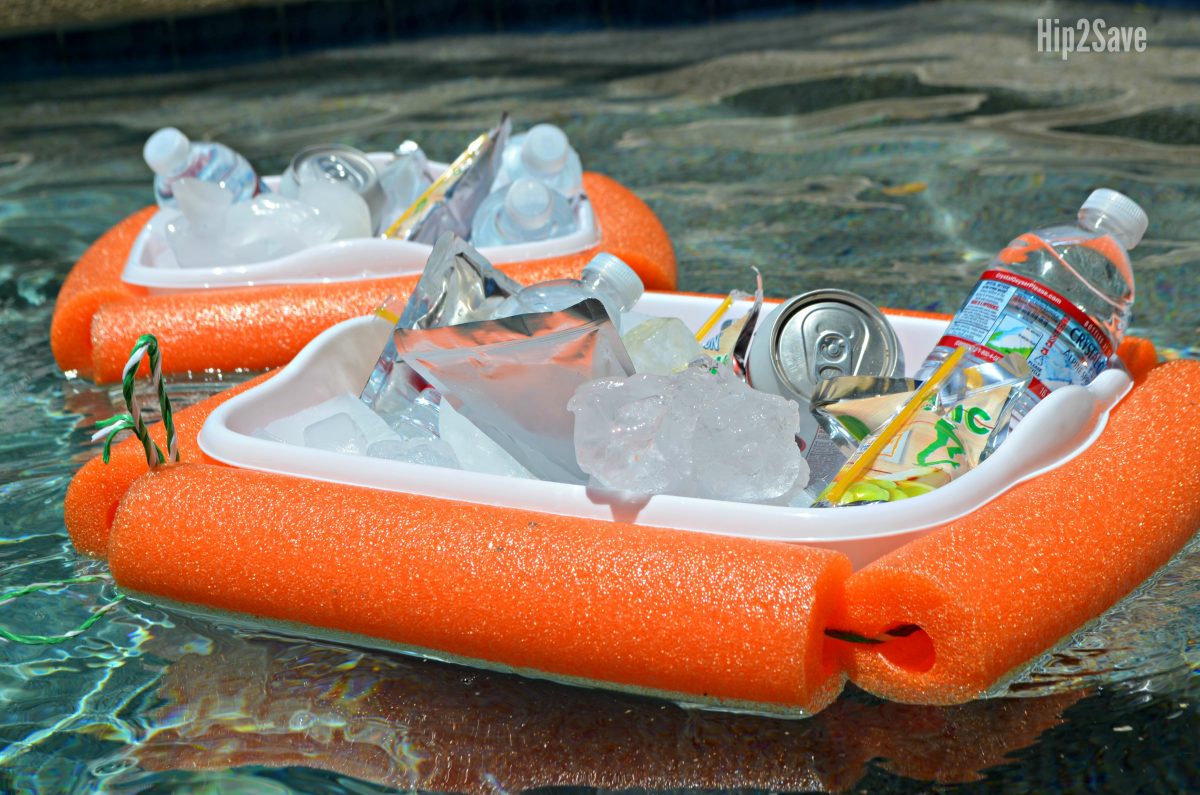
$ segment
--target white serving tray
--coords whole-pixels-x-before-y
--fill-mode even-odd
[[[208,268],[180,268],[165,236],[165,226],[180,215],[174,208],[160,208],[135,239],[122,274],[123,282],[148,288],[153,294],[271,284],[327,283],[420,274],[432,250],[432,245],[375,237],[338,241],[313,247],[276,259],[248,265],[215,266]],[[600,241],[600,232],[590,202],[584,198],[575,208],[578,229],[571,234],[544,241],[480,248],[480,252],[490,263],[501,264],[568,255],[589,249]],[[387,153],[371,153],[367,155],[380,170],[393,157]],[[268,176],[263,178],[271,190],[278,190],[280,176]],[[431,166],[440,172],[447,164],[431,162]]]
[[[1105,371],[1089,387],[1062,387],[1031,411],[998,451],[973,471],[928,495],[892,503],[827,509],[779,507],[662,495],[637,503],[620,500],[610,493],[581,486],[474,473],[304,448],[256,437],[254,433],[270,423],[348,391],[360,392],[391,330],[389,323],[365,316],[340,323],[318,336],[272,379],[224,403],[212,413],[199,434],[199,446],[210,457],[233,466],[420,495],[536,511],[826,547],[844,551],[858,568],[945,522],[966,515],[1018,483],[1048,472],[1082,452],[1101,434],[1110,411],[1133,385],[1127,374],[1117,370]],[[695,330],[719,304],[720,298],[648,292],[634,310],[648,315],[677,316]],[[943,333],[944,321],[890,315],[911,375]]]

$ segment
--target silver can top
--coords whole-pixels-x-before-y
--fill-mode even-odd
[[[752,343],[749,378],[753,387],[809,402],[816,387],[823,379],[851,375],[898,377],[903,375],[904,363],[899,341],[890,324],[873,304],[855,293],[842,290],[826,289],[806,293],[782,303],[767,317]]]
[[[302,185],[312,181],[322,180],[341,183],[361,194],[366,193],[377,181],[378,177],[376,167],[363,152],[352,147],[334,144],[324,144],[305,148],[296,154],[291,163],[291,168],[298,184]]]

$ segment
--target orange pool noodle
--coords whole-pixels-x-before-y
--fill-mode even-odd
[[[1105,432],[1091,448],[1055,472],[1016,487],[1004,497],[881,558],[850,577],[846,587],[846,628],[873,637],[898,626],[915,625],[920,630],[878,646],[844,644],[848,674],[862,688],[891,700],[943,705],[970,700],[1110,607],[1169,560],[1200,527],[1200,424],[1194,420],[1200,407],[1200,362],[1178,361],[1155,367],[1113,412]]]
[[[414,276],[326,284],[270,285],[153,295],[119,281],[133,240],[152,213],[152,207],[131,216],[101,238],[85,253],[67,278],[56,305],[51,332],[53,352],[62,370],[75,370],[99,383],[117,381],[134,341],[141,333],[154,333],[171,356],[163,359],[168,373],[204,370],[264,369],[285,364],[318,333],[343,320],[371,312],[388,294],[406,296],[418,279]],[[501,266],[520,283],[578,276],[586,262],[601,249],[618,255],[641,275],[647,289],[673,289],[676,284],[676,263],[670,241],[656,216],[637,196],[610,178],[586,172],[583,183],[594,208],[601,237],[598,245],[580,253]]]
[[[109,532],[118,504],[134,481],[149,471],[144,449],[134,436],[130,435],[112,446],[110,460],[106,465],[99,454],[91,459],[76,473],[68,487],[64,500],[64,521],[73,544],[80,553],[102,558],[106,556]],[[174,413],[178,449],[181,462],[213,462],[201,452],[195,438],[211,412],[227,400],[265,380],[271,374],[265,374],[230,388]],[[162,450],[166,450],[165,434],[160,422],[149,426],[150,435]]]
[[[120,278],[135,239],[157,208],[149,207],[136,212],[117,224],[90,246],[68,274],[57,296],[50,332],[51,350],[61,369],[90,375],[92,368],[92,318],[102,305],[129,300],[146,294],[146,289],[125,284]]]
[[[117,511],[108,546],[110,567],[120,588],[158,598],[347,633],[468,661],[490,663],[524,672],[694,700],[818,711],[836,696],[842,681],[825,652],[824,627],[851,566],[845,556],[828,550],[483,506],[217,466],[182,464],[144,476],[133,485]]]

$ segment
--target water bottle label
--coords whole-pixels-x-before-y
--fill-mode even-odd
[[[968,347],[973,355],[984,361],[995,361],[1008,354],[1019,353],[1027,357],[1034,377],[1028,390],[1041,400],[1055,388],[1068,384],[1086,384],[1107,367],[1107,361],[1113,352],[1110,342],[1098,324],[1067,299],[1039,282],[1009,271],[989,270],[983,274],[964,306],[952,321],[938,345],[950,347]]]

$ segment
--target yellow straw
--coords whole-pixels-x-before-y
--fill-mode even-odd
[[[845,469],[837,476],[822,498],[832,504],[836,504],[846,491],[875,460],[881,451],[949,376],[959,361],[967,351],[967,347],[957,347],[885,427],[862,455],[849,467]]]
[[[733,299],[733,295],[731,294],[726,297],[695,334],[695,339],[699,342],[703,342],[708,333],[712,328],[728,310],[732,303]]]
[[[401,308],[396,296],[393,294],[387,296],[381,305],[374,311],[374,315],[385,320],[393,325],[399,321],[400,313],[396,310]]]
[[[480,149],[487,141],[491,133],[485,132],[475,139],[455,160],[391,225],[381,237],[388,238],[400,237],[407,229],[408,222],[428,204],[440,198],[440,194],[470,166]]]

